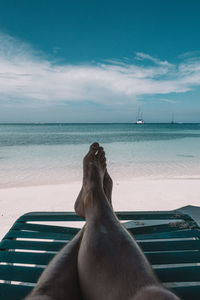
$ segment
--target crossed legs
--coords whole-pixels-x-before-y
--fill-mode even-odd
[[[82,299],[91,300],[116,300],[120,299],[145,300],[151,300],[155,299],[164,300],[173,300],[178,299],[175,295],[163,288],[155,276],[146,258],[133,238],[121,224],[113,211],[111,201],[112,181],[107,172],[105,153],[103,149],[98,143],[94,143],[85,157],[83,163],[83,185],[75,204],[75,210],[78,215],[85,217],[86,224],[76,237],[69,243],[63,249],[52,261],[42,275],[32,293],[27,299],[36,300],[65,300],[69,299],[78,300]]]
[[[79,232],[53,259],[49,264],[40,277],[36,285],[31,294],[26,297],[26,300],[65,300],[69,299],[74,300],[81,300],[82,296],[80,291],[78,274],[77,265],[77,261],[78,253],[84,230],[85,226]],[[103,184],[104,192],[112,207],[111,201],[113,182],[106,169],[103,180]],[[96,143],[91,146],[89,152],[95,150],[98,144]],[[85,162],[87,155],[86,155],[83,166],[85,175],[86,170],[86,166]],[[81,190],[77,199],[81,199],[82,190]]]

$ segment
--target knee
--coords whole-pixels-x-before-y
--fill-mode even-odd
[[[148,287],[142,288],[134,297],[132,300],[156,300],[154,299],[161,300],[179,300],[179,298],[174,294],[168,290],[162,287],[154,286],[150,286]]]
[[[29,296],[23,300],[54,300],[54,299],[48,296],[44,295],[39,295],[35,296],[30,296],[29,298]]]

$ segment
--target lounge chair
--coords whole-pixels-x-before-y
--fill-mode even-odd
[[[117,215],[121,219],[128,230],[132,233],[150,261],[154,270],[161,281],[184,300],[200,300],[200,207],[188,206],[177,210],[171,211],[147,212],[118,212]],[[18,300],[22,299],[29,293],[36,283],[38,278],[45,267],[52,258],[63,246],[68,241],[72,239],[79,229],[74,227],[68,226],[69,222],[84,221],[72,212],[31,212],[20,217],[5,236],[0,244],[0,300]],[[49,224],[49,222],[54,222],[54,224]]]

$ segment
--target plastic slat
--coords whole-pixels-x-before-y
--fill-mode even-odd
[[[169,219],[176,219],[191,220],[191,217],[186,214],[179,214],[167,211],[157,212],[143,212],[145,211],[139,212],[133,212],[129,211],[131,212],[118,212],[116,213],[118,217],[122,220],[155,220],[164,219],[162,220]]]
[[[123,225],[128,229],[140,227],[153,226],[159,226],[164,225],[169,226],[175,224],[176,224],[176,227],[179,224],[184,224],[185,227],[188,223],[183,220],[168,219],[164,220],[162,219],[158,219],[160,220],[138,220],[140,221],[134,220],[123,222]]]
[[[65,240],[69,240],[73,238],[74,234],[62,233],[44,232],[36,232],[28,231],[14,230],[10,230],[7,235],[6,235],[4,239],[17,238],[21,238],[44,239]]]
[[[176,219],[191,220],[191,217],[186,214],[182,214],[168,211],[156,212],[144,212],[137,211],[139,212],[135,212],[129,211],[131,212],[116,212],[116,215],[122,220],[151,220],[156,219],[154,220],[165,219]],[[24,215],[20,217],[17,221],[83,221],[84,219],[78,216],[73,212],[33,212]]]
[[[192,222],[182,222],[177,223],[177,227],[175,223],[173,223],[166,225],[165,223],[165,225],[149,226],[141,226],[137,228],[129,228],[128,231],[135,235],[136,234],[149,234],[163,232],[168,232],[177,231],[177,229],[182,230],[188,228],[186,229],[194,228],[195,225],[194,222],[190,221]]]
[[[200,240],[180,240],[178,241],[158,241],[142,242],[138,242],[138,243],[144,252],[159,251],[166,251],[185,250],[200,250]]]
[[[73,212],[30,212],[32,213],[28,213],[20,217],[17,221],[17,222],[22,221],[63,221],[84,221],[84,219],[83,218],[78,216]]]
[[[80,230],[77,228],[67,227],[59,226],[45,225],[29,223],[16,223],[12,228],[12,230],[25,230],[43,232],[48,232],[68,234],[75,234]]]
[[[43,253],[25,252],[7,251],[1,251],[0,254],[0,260],[1,262],[14,263],[33,264],[42,265],[47,265],[49,262],[54,256],[54,254],[47,253]]]
[[[39,277],[43,271],[45,269],[38,267],[26,267],[22,266],[6,265],[2,265],[0,269],[0,279],[3,280],[7,280],[18,281],[23,282],[36,283]]]
[[[182,266],[180,267],[159,268],[155,269],[154,270],[158,277],[162,282],[192,282],[199,281],[200,279],[200,266],[194,266],[190,267],[186,266]]]
[[[27,286],[12,284],[0,283],[0,299],[3,300],[21,300],[28,294],[29,294],[32,289],[32,287],[31,286]]]
[[[35,241],[25,241],[7,240],[3,240],[0,246],[3,249],[18,249],[35,250],[54,251],[58,251],[67,243],[57,242],[47,242],[41,241],[43,242]]]
[[[169,289],[174,292],[176,294],[183,300],[191,300],[189,299],[195,300],[199,300],[200,298],[200,285],[192,285],[194,286],[189,286],[173,287]]]
[[[145,252],[145,254],[150,262],[150,263],[155,265],[164,264],[171,264],[190,263],[196,263],[200,262],[200,251],[196,251],[190,250],[192,251],[184,251],[158,252]]]
[[[200,230],[186,229],[188,230],[178,230],[169,232],[165,232],[149,234],[139,234],[135,236],[135,238],[141,240],[158,239],[164,239],[181,238],[187,238],[191,237],[196,238],[200,238]]]

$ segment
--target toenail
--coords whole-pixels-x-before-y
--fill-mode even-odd
[[[94,148],[94,149],[98,147],[99,146],[98,143],[94,143],[93,145],[92,143],[92,148]]]

